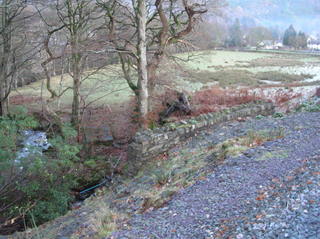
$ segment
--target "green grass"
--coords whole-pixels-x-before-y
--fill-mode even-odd
[[[267,84],[261,81],[272,81],[276,82],[289,83],[300,82],[306,79],[309,79],[313,77],[313,75],[305,74],[292,74],[284,73],[276,71],[272,71],[253,73],[247,70],[231,69],[226,69],[224,70],[220,70],[213,72],[207,70],[201,71],[195,71],[190,73],[191,77],[187,80],[192,83],[202,83],[203,85],[211,83],[217,84],[221,87],[240,86],[258,86],[262,84]]]
[[[235,66],[238,64],[245,66],[251,61],[270,56],[270,54],[260,53],[245,52],[227,51],[199,51],[192,54],[185,53],[183,54],[179,54],[176,56],[184,60],[186,60],[189,56],[192,59],[188,62],[180,61],[182,65],[191,70],[205,70],[218,68],[231,66]]]
[[[259,85],[259,83],[254,74],[246,70],[232,70],[228,69],[226,70],[221,70],[214,72],[206,71],[208,70],[202,71],[196,71],[192,73],[193,78],[189,78],[191,82],[195,82],[210,83],[215,82],[221,86],[221,87],[234,86],[234,85],[241,86],[239,85],[246,86],[252,86]]]
[[[121,103],[129,99],[133,94],[127,84],[122,77],[122,75],[119,66],[111,66],[96,73],[88,72],[84,75],[84,79],[81,85],[81,94],[86,103],[94,102],[93,105],[99,105],[108,104]],[[40,97],[41,93],[42,88],[44,97],[49,97],[50,95],[42,81],[38,81],[31,84],[18,89],[13,95],[20,95]],[[52,77],[51,84],[53,89],[54,89],[58,92],[63,90],[68,87],[72,86],[72,77],[68,74],[63,74],[65,75]],[[66,106],[67,107],[71,105],[72,99],[73,94],[71,88],[64,93],[60,100],[62,107]],[[54,102],[57,104],[58,101]]]
[[[309,79],[314,77],[314,75],[306,74],[302,74],[296,75],[298,74],[292,74],[284,73],[276,71],[271,71],[269,72],[260,72],[256,74],[256,77],[260,80],[269,81],[273,81],[285,83],[290,83],[302,81],[306,79]]]
[[[261,84],[260,79],[264,79],[286,83],[296,82],[311,77],[308,75],[297,75],[278,72],[284,67],[302,67],[306,64],[313,64],[318,65],[319,61],[314,57],[290,54],[279,54],[255,52],[219,51],[198,51],[196,52],[179,54],[175,55],[176,60],[165,63],[159,71],[159,79],[169,85],[169,87],[194,92],[211,85],[218,84],[222,87],[232,86],[255,86]],[[81,93],[86,103],[94,102],[93,106],[99,106],[109,104],[123,103],[134,95],[127,85],[124,79],[119,65],[111,65],[97,73],[91,75],[83,83],[81,89]],[[41,96],[42,80],[18,89],[13,95],[33,96],[37,97]],[[62,90],[72,85],[72,78],[67,74],[60,76],[52,77],[52,87],[58,91]],[[55,102],[53,106],[70,107],[72,100],[72,90],[68,90],[61,98],[60,101]],[[44,86],[43,95],[46,97],[50,96]],[[157,89],[159,93],[161,88]],[[89,75],[90,71],[85,74]]]
[[[307,74],[292,74],[289,72],[297,67],[302,68],[307,64],[311,64],[319,65],[315,58],[310,58],[310,56],[290,54],[277,54],[269,53],[247,52],[225,51],[201,51],[190,54],[180,54],[176,55],[181,59],[177,62],[181,65],[183,73],[179,75],[175,81],[180,88],[193,91],[199,90],[203,87],[217,84],[222,87],[247,86],[257,86],[261,84],[266,84],[263,80],[273,81],[286,84],[287,83],[299,82],[313,77],[313,75]],[[288,72],[283,72],[284,69],[288,69]],[[175,74],[178,74],[176,69]]]
[[[288,152],[285,150],[280,150],[276,151],[268,152],[265,153],[260,157],[254,160],[259,161],[263,161],[278,158],[276,159],[281,159],[285,158],[289,156]]]

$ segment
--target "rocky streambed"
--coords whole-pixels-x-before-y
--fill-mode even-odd
[[[51,145],[48,141],[46,133],[41,131],[27,130],[21,132],[21,138],[22,136],[21,145],[22,148],[18,153],[16,161],[18,161],[31,155],[36,154],[42,155],[43,151],[44,151],[48,150]]]

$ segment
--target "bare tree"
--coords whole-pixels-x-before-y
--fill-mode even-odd
[[[43,44],[45,52],[48,57],[41,64],[45,73],[47,90],[50,92],[50,101],[60,97],[68,88],[59,93],[54,89],[50,85],[52,75],[54,74],[53,69],[49,69],[48,66],[53,65],[59,60],[63,58],[68,58],[70,65],[69,73],[73,79],[73,83],[71,88],[73,92],[71,122],[76,129],[80,130],[81,112],[81,84],[86,78],[85,70],[90,44],[97,26],[95,26],[95,20],[99,17],[97,12],[95,11],[96,7],[93,1],[87,0],[58,0],[50,5],[50,13],[56,15],[51,22],[47,20],[48,15],[42,15],[43,22],[45,23],[47,30],[46,36],[44,38]],[[59,54],[53,45],[53,38],[61,32],[64,32],[64,39],[59,44],[64,46],[65,50],[62,52],[58,50]]]
[[[168,46],[180,43],[184,44],[183,38],[191,33],[201,15],[207,12],[206,6],[205,2],[184,0],[177,1],[167,0],[159,0],[153,1],[151,0],[146,2],[146,26],[145,30],[146,38],[147,71],[143,77],[148,77],[148,82],[147,87],[150,95],[154,91],[157,81],[156,73],[161,64],[162,59],[168,52]],[[139,17],[136,5],[139,1],[128,2],[120,0],[98,0],[98,5],[105,11],[106,27],[109,33],[109,41],[113,44],[115,52],[118,52],[125,79],[138,98],[139,105],[141,105],[140,94],[145,92],[140,89],[146,86],[140,85],[142,77],[141,75],[140,62],[141,56],[140,52],[141,42],[140,34],[142,29],[137,20]],[[135,72],[138,72],[137,82]],[[140,115],[142,113],[140,108]]]
[[[27,6],[23,0],[4,0],[0,2],[0,74],[0,116],[4,116],[8,114],[9,98],[10,93],[12,89],[16,74],[30,59],[30,54],[24,51],[25,49],[27,34],[23,26],[25,21],[28,17],[23,13]]]
[[[146,5],[145,0],[138,0],[135,2],[135,15],[137,24],[138,36],[137,52],[138,72],[138,87],[139,93],[138,95],[139,111],[141,119],[141,126],[144,126],[145,121],[148,111],[148,83],[147,60],[146,37],[146,30],[147,16]]]
[[[62,24],[64,25],[68,32],[70,44],[71,52],[71,73],[73,80],[73,91],[72,114],[72,124],[77,128],[79,127],[80,113],[80,89],[82,70],[83,59],[82,44],[86,27],[90,18],[90,10],[89,6],[90,2],[86,0],[75,1],[71,0],[65,0],[63,1],[57,1],[56,9],[59,18]]]
[[[94,1],[84,0],[79,1],[73,0],[60,0],[52,4],[44,11],[39,10],[39,12],[45,27],[45,31],[43,37],[43,51],[45,56],[41,64],[45,74],[45,81],[46,89],[50,96],[45,102],[50,103],[60,99],[65,92],[69,89],[73,91],[72,110],[71,118],[73,124],[79,133],[82,126],[83,116],[90,105],[113,92],[112,88],[102,96],[100,95],[96,98],[90,97],[101,84],[90,85],[90,83],[86,83],[86,89],[82,91],[82,84],[88,81],[93,80],[101,82],[97,78],[101,77],[100,70],[104,67],[106,62],[105,37],[105,31],[101,31],[101,16]],[[58,90],[54,85],[51,85],[51,79],[54,74],[54,69],[53,65],[63,64],[63,62],[67,62],[66,66],[61,66],[60,72],[67,71],[73,80],[72,86],[68,87],[62,87]],[[47,112],[54,116],[54,111],[49,109],[47,103],[44,108]],[[61,77],[61,84],[63,84]]]

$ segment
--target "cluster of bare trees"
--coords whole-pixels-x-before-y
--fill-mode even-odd
[[[27,4],[22,0],[2,0],[0,3],[0,116],[8,114],[8,101],[9,95],[13,87],[15,87],[21,71],[30,61],[32,57],[35,53],[34,49],[25,47],[31,43],[31,41],[27,36],[25,23],[32,18],[32,14],[28,11]]]
[[[168,47],[175,44],[188,44],[183,38],[190,34],[203,14],[207,12],[206,0],[97,0],[93,1],[87,0],[25,1],[21,0],[2,0],[0,4],[1,18],[0,37],[0,115],[6,115],[8,111],[8,100],[16,74],[20,68],[27,64],[33,55],[25,51],[30,33],[26,32],[27,18],[38,16],[41,35],[38,47],[34,47],[33,51],[41,55],[40,60],[44,73],[47,89],[50,93],[50,97],[47,102],[57,99],[69,89],[73,91],[72,116],[72,124],[78,128],[81,120],[81,84],[85,77],[84,72],[86,62],[90,54],[94,53],[112,54],[117,54],[122,68],[124,78],[128,85],[136,95],[142,122],[149,110],[149,95],[153,93],[157,84],[157,71],[164,57],[168,54]],[[54,66],[57,62],[67,62],[69,66],[67,70],[73,80],[72,86],[58,93],[51,85],[51,78],[55,73]]]

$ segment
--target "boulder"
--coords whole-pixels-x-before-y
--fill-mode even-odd
[[[84,128],[84,133],[85,139],[87,143],[97,143],[101,144],[110,145],[113,143],[113,139],[114,140],[110,130],[109,127],[105,126],[101,127],[88,126]]]

